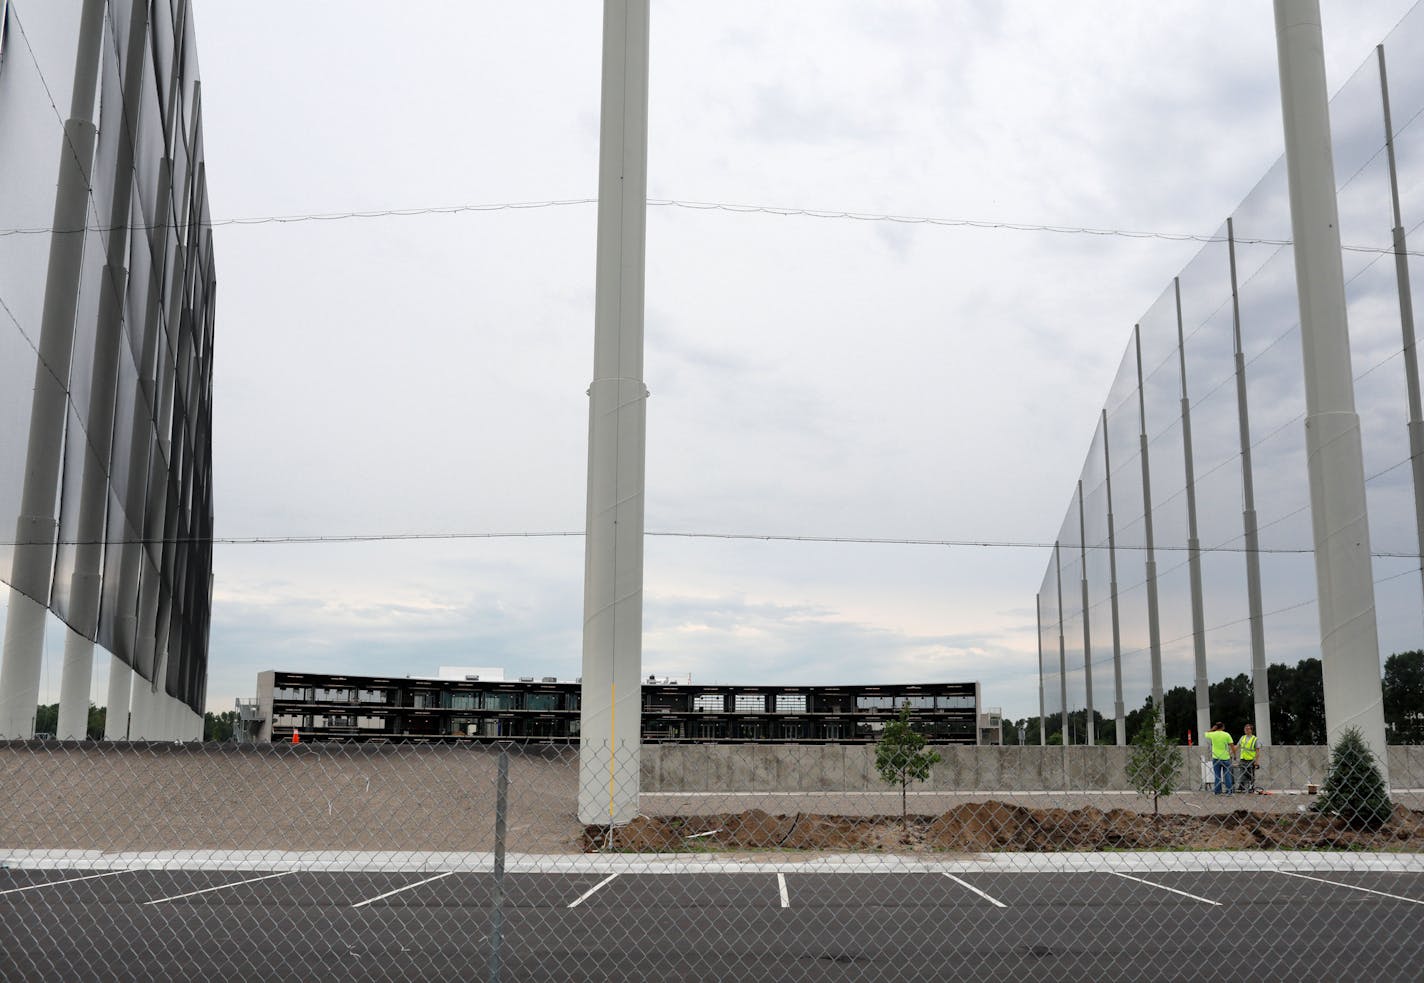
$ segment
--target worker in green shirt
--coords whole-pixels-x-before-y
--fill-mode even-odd
[[[1213,771],[1213,793],[1218,795],[1223,794],[1231,794],[1233,790],[1232,755],[1235,745],[1231,735],[1225,730],[1222,722],[1217,722],[1205,734],[1206,740],[1210,741]]]
[[[1244,727],[1244,733],[1239,743],[1239,757],[1241,764],[1242,772],[1241,793],[1256,792],[1255,775],[1259,762],[1258,740],[1254,733],[1254,727],[1247,723]]]

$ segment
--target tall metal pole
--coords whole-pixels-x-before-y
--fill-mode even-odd
[[[1141,351],[1140,325],[1134,325],[1134,341],[1138,382],[1139,422],[1140,426],[1139,439],[1144,511],[1145,558],[1152,697],[1153,704],[1158,710],[1159,727],[1165,728],[1165,709],[1163,703],[1163,684],[1157,576],[1153,532],[1149,448],[1145,418],[1144,382]]]
[[[640,770],[641,656],[646,398],[643,365],[647,133],[649,49],[649,0],[605,0],[604,15],[595,327],[594,379],[590,387],[589,465],[581,706],[579,818],[584,823],[626,824],[638,814]]]
[[[1254,708],[1255,731],[1261,745],[1271,745],[1270,702],[1265,647],[1261,584],[1259,540],[1255,503],[1245,361],[1241,327],[1233,224],[1232,219],[1227,218],[1227,236],[1233,317],[1233,338],[1241,457],[1243,500],[1243,519]]]
[[[1092,683],[1092,652],[1089,616],[1089,595],[1086,565],[1086,532],[1082,480],[1078,481],[1078,506],[1080,522],[1080,537],[1081,601],[1084,656],[1086,720],[1085,731],[1085,743],[1089,746],[1096,745],[1096,732]]]
[[[1387,756],[1360,426],[1355,407],[1319,7],[1318,0],[1275,0],[1274,4],[1305,382],[1307,461],[1311,495],[1327,731],[1332,745],[1348,727],[1359,728],[1387,775]]]
[[[1204,610],[1200,549],[1198,533],[1190,409],[1185,356],[1184,330],[1181,302],[1180,277],[1173,280],[1176,315],[1181,393],[1180,401],[1183,437],[1186,503],[1188,522],[1188,561],[1195,672],[1197,735],[1205,734],[1210,728],[1209,685],[1205,643]]]
[[[1414,319],[1406,238],[1402,222],[1384,46],[1377,45],[1377,55],[1380,77],[1384,127],[1394,224],[1392,232],[1401,322],[1408,405],[1408,432],[1412,469],[1417,538],[1420,556],[1424,558],[1424,413],[1421,409],[1421,392],[1415,340]],[[1420,562],[1421,584],[1424,584],[1424,562]]]
[[[10,579],[11,591],[0,663],[0,738],[28,738],[33,735],[43,658],[43,634],[49,601],[57,530],[55,510],[66,421],[68,379],[81,274],[91,177],[97,129],[93,120],[105,4],[102,0],[84,0],[79,18],[70,117],[65,121],[59,151],[58,178],[35,375],[25,471]]]
[[[1043,651],[1041,605],[1041,594],[1035,593],[1036,620],[1038,627],[1038,682],[1040,717],[1040,746],[1046,746],[1046,718]]]
[[[1066,750],[1071,739],[1067,690],[1066,644],[1065,640],[1062,595],[1061,562],[1060,542],[1055,542],[1054,550],[1055,575],[1058,609],[1058,638],[1060,673],[1062,744]]]
[[[1107,520],[1112,640],[1113,644],[1115,736],[1117,746],[1125,746],[1127,742],[1121,659],[1121,644],[1118,589],[1115,548],[1115,524],[1112,500],[1112,470],[1110,460],[1110,445],[1106,409],[1102,413]]]

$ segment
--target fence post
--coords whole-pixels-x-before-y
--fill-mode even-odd
[[[488,975],[489,983],[499,983],[501,976],[502,945],[505,856],[507,816],[509,759],[507,743],[501,743],[499,747],[496,794],[495,839],[493,868],[494,880],[492,895],[492,921]]]

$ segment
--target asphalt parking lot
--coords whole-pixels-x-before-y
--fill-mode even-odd
[[[799,870],[513,873],[504,876],[500,960],[503,979],[659,980],[834,979],[1335,979],[1418,980],[1424,960],[1424,872],[1311,869],[1297,865],[1290,869],[1141,871],[1137,870],[880,872]],[[0,979],[488,979],[496,883],[489,871],[0,869]]]

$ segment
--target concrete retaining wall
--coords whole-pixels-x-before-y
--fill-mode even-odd
[[[745,792],[884,791],[887,787],[875,771],[873,745],[694,745],[650,744],[642,747],[642,789],[646,792]],[[917,790],[949,791],[1130,790],[1126,767],[1131,749],[1113,747],[936,746],[942,760]],[[1325,779],[1329,753],[1324,746],[1263,747],[1260,784],[1266,788],[1297,789]],[[1397,787],[1424,787],[1424,746],[1390,747],[1391,783]],[[1202,748],[1185,748],[1181,789],[1192,789],[1202,780]]]

